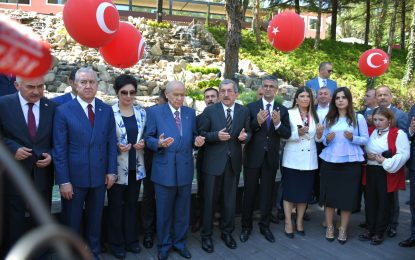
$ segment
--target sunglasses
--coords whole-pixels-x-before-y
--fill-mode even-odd
[[[333,73],[335,71],[331,70],[326,71],[329,73]]]
[[[127,90],[122,90],[120,91],[121,95],[125,95],[125,96],[129,95],[132,96],[136,94],[136,91],[135,90],[125,91]]]

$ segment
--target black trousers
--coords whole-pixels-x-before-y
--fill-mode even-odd
[[[115,184],[108,191],[108,220],[109,224],[108,229],[108,241],[111,246],[118,247],[122,247],[132,245],[138,242],[138,198],[140,190],[141,182],[136,180],[136,171],[129,171],[128,180],[128,185]]]
[[[156,217],[155,194],[154,184],[151,180],[151,165],[150,168],[146,170],[147,176],[143,180],[143,196],[141,204],[141,214],[142,226],[145,234],[152,234],[155,230]]]
[[[268,162],[266,159],[268,154],[265,154],[264,161],[261,168],[244,168],[244,193],[243,198],[242,221],[242,228],[252,229],[252,217],[253,211],[255,207],[257,193],[259,197],[259,207],[261,215],[259,223],[259,227],[269,228],[271,210],[272,208],[272,194],[276,175],[276,171],[272,171]]]
[[[201,236],[204,237],[209,237],[212,235],[213,223],[213,217],[216,204],[218,200],[219,191],[223,186],[222,201],[222,216],[221,229],[222,233],[229,234],[233,232],[235,224],[234,219],[235,215],[236,197],[236,192],[239,181],[239,173],[235,173],[232,168],[230,157],[226,164],[224,172],[219,176],[203,173],[204,177],[204,197],[203,218]]]
[[[365,208],[367,220],[368,227],[368,231],[379,236],[383,236],[385,232],[389,222],[390,211],[391,203],[393,203],[393,193],[387,193],[387,173],[381,166],[377,166],[367,165],[366,183],[365,192]]]

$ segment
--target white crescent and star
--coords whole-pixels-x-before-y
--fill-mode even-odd
[[[274,27],[272,31],[272,32],[275,36],[279,31],[278,27]]]
[[[144,42],[143,38],[141,38],[139,43],[138,50],[138,59],[142,58],[140,56],[140,54],[141,52],[144,47]]]
[[[385,58],[383,61],[383,64],[379,65],[374,65],[372,61],[372,58],[375,56],[382,56],[382,54],[377,52],[376,52],[369,54],[367,58],[367,62],[368,66],[375,69],[380,67],[384,64],[387,64],[388,62],[389,61]]]
[[[102,31],[108,34],[112,34],[116,32],[116,30],[110,30],[107,25],[105,21],[104,15],[106,8],[110,7],[115,9],[114,5],[111,4],[107,2],[103,2],[97,7],[96,14],[96,18],[98,25]]]

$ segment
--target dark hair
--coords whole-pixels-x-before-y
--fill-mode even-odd
[[[162,89],[159,94],[159,99],[164,99],[167,103],[168,100],[165,93],[165,89]]]
[[[79,68],[75,67],[77,68],[72,69],[68,77],[68,80],[70,80],[74,82],[75,81],[75,77],[76,73],[77,72]]]
[[[332,63],[330,62],[321,62],[319,66],[319,71],[320,71],[326,67],[328,65],[332,65]]]
[[[119,90],[126,85],[131,84],[132,84],[136,92],[137,90],[137,81],[133,76],[126,74],[122,74],[115,79],[114,85],[113,87],[116,93],[118,94]]]
[[[276,77],[267,75],[268,76],[263,77],[262,80],[262,86],[264,83],[264,81],[274,81],[276,85],[277,88],[278,86],[278,81]]]
[[[216,88],[210,87],[206,89],[205,89],[203,93],[205,95],[206,92],[209,91],[215,91],[218,97],[219,93],[218,90]]]
[[[296,100],[301,93],[305,92],[309,94],[310,98],[310,102],[308,110],[311,115],[316,123],[320,122],[317,114],[316,111],[314,104],[314,96],[312,91],[310,88],[303,86],[302,86],[297,89],[297,90],[294,97],[292,108],[295,108],[297,105]]]
[[[338,120],[339,118],[339,113],[337,108],[335,102],[337,95],[339,92],[343,92],[345,96],[348,101],[348,104],[346,116],[348,124],[353,126],[354,128],[357,125],[355,112],[353,108],[353,104],[352,97],[351,93],[349,89],[345,87],[340,87],[335,90],[333,94],[332,98],[330,102],[329,110],[326,116],[326,126],[329,127],[333,126]]]
[[[384,107],[378,107],[373,111],[372,116],[373,116],[377,114],[381,115],[387,118],[390,122],[390,127],[395,127],[396,125],[396,121],[395,116],[392,110],[388,108]]]

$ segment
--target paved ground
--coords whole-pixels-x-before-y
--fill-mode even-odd
[[[344,246],[335,241],[330,243],[324,239],[325,230],[321,225],[323,218],[323,212],[321,208],[316,205],[312,205],[309,210],[311,218],[311,222],[305,222],[306,237],[297,236],[293,239],[286,238],[283,233],[283,224],[272,224],[271,228],[276,238],[276,243],[270,243],[264,239],[256,225],[250,238],[246,243],[239,242],[240,224],[240,217],[236,219],[236,229],[234,232],[234,237],[238,243],[238,248],[234,250],[228,249],[220,239],[219,229],[215,229],[214,239],[215,251],[211,254],[206,253],[201,249],[199,233],[189,233],[189,241],[188,246],[194,259],[210,259],[214,260],[225,259],[253,259],[257,260],[266,259],[352,259],[354,260],[363,259],[367,260],[372,259],[411,260],[415,260],[415,248],[402,248],[398,246],[399,242],[407,238],[409,234],[410,218],[410,213],[409,206],[405,204],[409,197],[409,189],[400,193],[400,224],[398,228],[398,235],[394,238],[386,238],[384,244],[377,246],[373,246],[368,242],[361,242],[356,238],[363,230],[357,226],[364,218],[363,212],[352,215],[349,231],[349,240]],[[155,246],[151,249],[142,248],[142,253],[135,255],[128,252],[127,259],[157,259],[157,251]],[[168,259],[183,259],[175,252],[171,252]],[[101,255],[104,260],[114,259],[111,254],[105,253]]]

